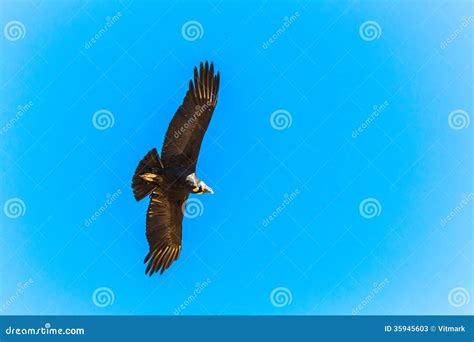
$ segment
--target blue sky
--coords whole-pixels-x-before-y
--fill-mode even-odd
[[[469,2],[355,1],[201,1],[165,1],[155,2],[122,0],[102,2],[55,1],[31,2],[2,1],[1,20],[1,163],[0,296],[1,314],[176,314],[304,314],[473,314],[473,239],[472,78],[473,8]],[[129,184],[137,163],[152,146],[160,149],[167,126],[184,96],[194,65],[204,60],[213,61],[221,74],[219,101],[201,150],[197,173],[217,194],[192,197],[197,212],[184,219],[183,247],[180,259],[162,276],[145,277],[143,261],[148,249],[145,237],[146,201],[135,203]]]

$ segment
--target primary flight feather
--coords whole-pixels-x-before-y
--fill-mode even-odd
[[[146,234],[149,246],[149,251],[145,258],[144,263],[148,263],[145,272],[151,276],[156,272],[163,273],[179,257],[181,250],[183,209],[190,193],[202,194],[214,191],[195,175],[198,157],[202,141],[217,103],[220,77],[219,73],[215,74],[213,64],[206,63],[194,68],[194,77],[189,83],[189,87],[182,104],[178,109],[170,123],[165,136],[160,158],[155,147],[139,162],[132,180],[132,187],[135,198],[138,201],[150,195],[150,202],[148,208],[146,222]]]

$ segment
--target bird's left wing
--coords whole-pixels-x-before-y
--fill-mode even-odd
[[[195,171],[197,161],[202,141],[211,119],[215,107],[217,102],[220,78],[219,73],[214,74],[214,67],[212,63],[209,65],[207,61],[206,64],[200,63],[199,71],[195,66],[194,73],[194,80],[190,81],[188,90],[182,104],[175,114],[168,128],[162,150],[161,156],[165,167],[184,167],[191,172]]]
[[[145,272],[151,276],[156,272],[162,273],[180,256],[182,234],[183,206],[188,197],[188,193],[178,194],[172,194],[168,192],[157,189],[152,192],[147,214],[146,225],[146,234],[150,249],[148,254],[143,262],[148,264]]]

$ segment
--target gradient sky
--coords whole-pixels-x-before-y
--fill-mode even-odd
[[[456,1],[159,1],[122,0],[101,2],[55,1],[1,1],[0,24],[4,29],[0,41],[0,126],[0,205],[0,314],[177,314],[315,314],[473,314],[473,152],[473,25],[473,3]],[[216,195],[191,196],[197,209],[196,218],[185,218],[182,255],[163,276],[146,277],[143,259],[148,249],[145,237],[146,200],[136,204],[130,189],[131,176],[139,160],[153,147],[160,149],[169,122],[184,96],[194,65],[204,60],[213,60],[222,77],[219,101],[201,150],[197,174],[216,191]],[[100,210],[94,221],[86,221]]]

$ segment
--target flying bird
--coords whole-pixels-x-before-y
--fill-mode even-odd
[[[208,193],[214,194],[213,190],[196,176],[196,166],[202,141],[209,124],[217,103],[220,77],[219,72],[215,75],[213,63],[206,63],[194,68],[194,78],[189,83],[189,87],[182,103],[171,121],[167,130],[161,152],[161,159],[155,147],[148,152],[138,165],[132,179],[132,187],[135,198],[138,202],[149,195],[150,199],[146,219],[146,235],[149,246],[149,251],[143,262],[148,263],[145,273],[150,276],[159,271],[161,275],[179,257],[181,250],[183,213],[189,193],[201,194]]]

